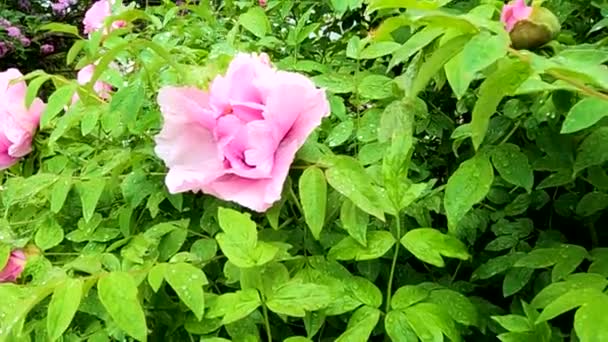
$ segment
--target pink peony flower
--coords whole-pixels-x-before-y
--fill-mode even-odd
[[[112,6],[115,2],[115,0],[99,0],[93,4],[86,13],[83,21],[84,27],[84,33],[89,34],[100,29],[104,27],[104,22],[107,17],[111,16],[112,12],[111,13]],[[118,28],[126,26],[126,22],[121,20],[113,22],[110,28]],[[108,34],[110,32],[104,32],[104,34]]]
[[[20,38],[22,34],[19,28],[14,26],[12,26],[7,28],[7,32],[9,37],[16,38]]]
[[[90,82],[95,71],[95,64],[89,64],[80,70],[77,75],[77,80],[79,84],[84,85]],[[94,83],[93,89],[101,98],[106,99],[110,98],[110,93],[112,89],[112,85],[102,81],[98,81]],[[74,93],[72,100],[72,104],[78,101],[79,97],[77,93]]]
[[[232,61],[225,76],[218,76],[212,83],[208,92],[192,87],[165,87],[160,90],[158,100],[164,119],[163,128],[156,138],[155,152],[165,163],[169,169],[165,182],[170,192],[201,191],[229,201],[233,201],[258,212],[265,211],[280,198],[283,185],[296,152],[303,144],[308,136],[330,111],[324,90],[316,88],[312,81],[300,74],[275,70],[266,54],[259,55],[239,54]]]
[[[4,269],[0,270],[0,283],[5,282],[13,282],[20,276],[22,272],[25,267],[26,261],[26,257],[25,253],[21,250],[15,250],[10,253],[9,259]]]
[[[267,5],[267,0],[259,0],[259,6],[264,7]]]
[[[31,143],[35,132],[39,124],[40,116],[46,106],[40,99],[36,98],[30,108],[26,108],[24,101],[27,87],[24,81],[18,82],[14,84],[8,84],[13,80],[24,76],[16,69],[9,69],[0,73],[0,170],[5,169],[13,165],[22,157],[28,154],[31,150]]]
[[[15,250],[10,253],[9,259],[4,269],[0,270],[0,283],[5,282],[14,282],[21,274],[25,267],[26,261],[26,256],[22,250]]]
[[[510,32],[514,28],[516,23],[522,20],[529,18],[532,13],[533,8],[530,6],[526,6],[525,0],[514,0],[508,4],[504,5],[501,13],[501,20],[504,24],[507,31]]]

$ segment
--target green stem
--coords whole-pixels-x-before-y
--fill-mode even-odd
[[[400,244],[399,240],[401,237],[401,229],[400,216],[398,213],[395,217],[395,225],[397,237],[397,240],[391,266],[388,283],[387,288],[387,295],[386,308],[385,310],[387,314],[390,309],[390,304],[392,295],[392,291],[393,281],[397,261],[399,252]]]
[[[267,340],[268,342],[272,342],[273,341],[272,336],[270,323],[269,318],[268,311],[267,307],[265,303],[263,303],[263,312],[266,330],[267,336]]]

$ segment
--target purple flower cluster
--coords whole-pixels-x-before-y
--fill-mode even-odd
[[[26,37],[23,33],[20,28],[14,25],[9,21],[3,18],[0,18],[0,30],[5,30],[8,36],[14,40],[19,42],[23,47],[30,47],[31,42],[30,38]],[[0,41],[0,58],[4,57],[8,53],[14,48],[13,42],[9,41]],[[43,44],[40,48],[40,53],[46,55],[54,52],[54,46],[50,44]]]
[[[58,0],[55,2],[51,3],[51,7],[53,11],[56,15],[62,15],[66,14],[70,6],[77,4],[77,0]]]

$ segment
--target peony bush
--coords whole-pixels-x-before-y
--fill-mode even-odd
[[[74,38],[66,53],[20,28],[27,20],[0,21],[0,50],[24,37],[44,55],[61,54],[62,71],[28,62],[1,64],[0,80],[0,341],[469,341],[607,341],[608,233],[602,228],[608,213],[608,51],[605,46],[608,7],[599,2],[430,0],[426,1],[360,0],[303,1],[283,0],[140,2],[101,0],[89,3],[64,0],[44,2],[56,22],[31,21],[27,26],[33,33]]]

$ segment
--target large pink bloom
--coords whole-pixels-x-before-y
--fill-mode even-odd
[[[89,34],[100,29],[104,27],[104,23],[106,18],[112,15],[112,6],[115,2],[115,0],[98,0],[87,11],[83,20],[85,34]],[[121,20],[112,23],[111,28],[115,29],[116,28],[124,27],[126,24],[126,22]],[[110,32],[104,32],[104,34],[108,34]]]
[[[280,198],[283,185],[296,152],[303,144],[308,136],[329,112],[329,106],[324,91],[315,87],[311,80],[299,74],[275,70],[271,65],[267,55],[238,54],[232,61],[225,76],[218,76],[212,83],[208,93],[193,87],[164,87],[160,92],[158,98],[165,124],[156,139],[155,153],[165,162],[169,169],[166,179],[169,192],[200,191],[228,201],[232,201],[262,213]]]
[[[92,78],[95,71],[95,64],[89,64],[81,69],[77,74],[77,80],[79,84],[84,85],[90,82]],[[112,89],[111,85],[105,82],[101,81],[97,81],[93,86],[93,90],[103,99],[107,99],[110,97],[110,93]],[[72,104],[73,104],[80,99],[77,93],[75,93],[72,98]]]
[[[16,69],[9,69],[0,73],[0,170],[7,168],[13,165],[22,157],[28,154],[31,150],[31,145],[34,134],[39,124],[40,116],[46,105],[40,99],[36,98],[29,109],[25,106],[26,83],[22,81],[12,84],[9,82],[24,76]]]
[[[508,4],[504,5],[501,14],[501,20],[504,24],[507,31],[510,32],[514,27],[517,22],[526,19],[531,15],[533,8],[529,6],[526,6],[525,0],[514,0]]]
[[[4,269],[0,270],[0,283],[5,282],[14,282],[21,274],[25,266],[26,262],[26,256],[22,250],[14,250],[10,255],[7,263]]]

